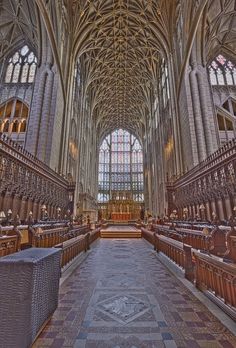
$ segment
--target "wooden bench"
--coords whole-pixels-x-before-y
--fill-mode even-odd
[[[201,250],[208,251],[214,255],[219,256],[223,256],[227,250],[226,243],[226,231],[216,226],[212,231],[208,231],[208,235],[203,232],[205,231],[186,229],[188,228],[183,228],[177,227],[173,228],[169,226],[157,225],[153,225],[152,230],[160,234],[178,241],[182,241],[184,243],[192,246],[193,248]]]
[[[0,257],[6,256],[19,251],[20,249],[20,235],[18,234],[14,234],[16,235],[8,236],[4,236],[0,237]]]
[[[68,234],[68,227],[61,227],[56,229],[44,230],[44,231],[38,228],[36,229],[32,228],[30,229],[31,237],[31,244],[33,247],[48,248],[52,247],[68,239],[67,232]]]

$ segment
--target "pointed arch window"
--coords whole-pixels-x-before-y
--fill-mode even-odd
[[[212,85],[222,85],[235,86],[236,84],[236,64],[235,64],[230,60],[226,58],[221,54],[214,59],[209,67],[209,72],[210,80]]]
[[[11,99],[0,105],[0,131],[6,133],[10,134],[15,133],[25,133],[26,131],[26,127],[29,114],[29,109],[27,105],[25,103],[18,99]]]
[[[19,49],[13,56],[9,58],[6,71],[5,79],[5,83],[32,83],[34,82],[37,66],[37,58],[33,52],[31,51],[27,45],[25,45],[25,46]]]
[[[144,181],[143,174],[143,152],[142,147],[138,139],[124,129],[117,129],[105,138],[100,148],[99,155],[99,172],[98,176],[99,192],[98,200],[105,202],[111,198],[109,194],[121,192],[131,192],[134,200],[142,202],[143,200]]]

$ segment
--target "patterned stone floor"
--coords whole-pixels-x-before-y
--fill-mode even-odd
[[[32,348],[50,347],[55,348],[65,347],[82,348],[168,348],[181,347],[194,348],[236,348],[236,338],[186,289],[183,284],[168,271],[158,260],[151,246],[140,239],[119,239],[115,240],[101,239],[86,259],[62,285],[60,291],[60,301],[59,306],[50,323],[45,329]]]
[[[118,225],[112,225],[106,228],[105,230],[108,231],[112,231],[110,232],[117,231],[122,231],[120,232],[127,231],[139,231],[135,226],[125,225],[120,225],[116,224]]]

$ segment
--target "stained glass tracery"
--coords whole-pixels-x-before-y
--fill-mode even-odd
[[[100,148],[99,159],[99,174],[98,178],[99,186],[98,202],[105,202],[109,200],[109,196],[113,192],[128,191],[132,192],[134,200],[142,202],[143,200],[143,154],[141,145],[137,138],[125,130],[120,129],[116,130],[105,138]]]
[[[36,71],[37,67],[37,59],[35,55],[29,48],[26,44],[25,46],[18,50],[13,56],[9,58],[5,77],[5,83],[33,83],[34,81]]]
[[[221,54],[214,59],[209,67],[209,72],[210,80],[212,85],[236,85],[236,65],[231,61],[227,59]]]

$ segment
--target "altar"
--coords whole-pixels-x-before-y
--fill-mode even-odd
[[[112,220],[117,221],[126,221],[131,220],[131,213],[129,212],[112,212],[111,217]]]
[[[99,204],[100,210],[101,208],[100,213],[103,219],[111,220],[116,221],[127,221],[136,220],[140,218],[140,212],[143,207],[143,203],[136,201],[133,200],[133,197],[131,192],[125,192],[121,191],[123,192],[115,192],[111,193],[111,199],[105,203]]]

